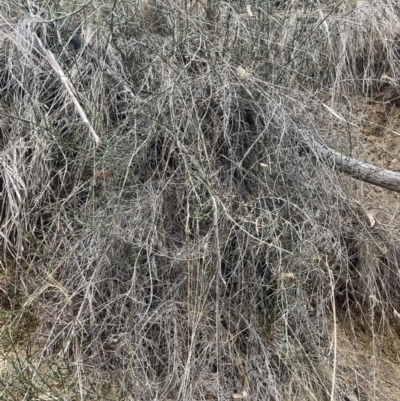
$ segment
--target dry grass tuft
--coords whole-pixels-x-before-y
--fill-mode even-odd
[[[241,397],[255,399],[349,399],[345,371],[332,350],[332,312],[352,322],[360,318],[377,341],[390,325],[382,318],[392,312],[394,265],[388,255],[379,259],[387,236],[373,231],[367,219],[362,219],[348,199],[347,186],[334,170],[303,150],[299,139],[307,132],[339,145],[347,141],[326,131],[325,110],[319,99],[341,100],[351,93],[369,93],[379,87],[382,74],[397,79],[399,10],[395,2],[378,5],[347,0],[335,6],[314,1],[238,1],[214,2],[140,0],[125,2],[100,1],[75,3],[13,1],[0,4],[0,158],[2,259],[8,277],[2,285],[2,354],[9,366],[0,373],[6,399],[225,400]],[[23,356],[15,347],[20,330],[26,331]],[[383,278],[379,276],[382,266],[393,270]],[[53,67],[49,54],[54,55],[60,69]],[[97,149],[93,132],[101,139]]]

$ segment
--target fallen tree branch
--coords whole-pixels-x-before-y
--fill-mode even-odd
[[[315,137],[307,135],[305,146],[310,150],[314,150],[318,156],[326,162],[333,165],[337,169],[357,179],[392,191],[400,193],[400,173],[378,167],[358,160],[340,153],[319,142]]]

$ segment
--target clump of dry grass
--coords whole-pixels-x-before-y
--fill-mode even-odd
[[[383,72],[396,76],[396,33],[399,17],[395,5],[354,7],[351,1],[335,6],[293,0],[275,8],[265,2],[209,2],[203,7],[191,1],[150,1],[102,2],[77,6],[38,2],[27,9],[16,1],[1,8],[2,21],[0,51],[2,227],[3,262],[8,261],[7,317],[1,336],[19,329],[30,316],[26,354],[0,377],[8,397],[38,397],[131,400],[158,399],[231,399],[233,394],[254,399],[324,399],[335,394],[343,400],[347,390],[344,371],[329,348],[333,341],[330,326],[333,312],[351,317],[352,305],[358,303],[370,323],[371,295],[381,301],[391,295],[380,283],[374,263],[378,240],[354,213],[336,173],[300,146],[303,133],[325,134],[318,95],[338,95],[373,88]],[[15,361],[16,352],[4,346],[5,359]],[[93,131],[100,137],[100,147],[94,146]],[[59,66],[50,63],[53,54]]]

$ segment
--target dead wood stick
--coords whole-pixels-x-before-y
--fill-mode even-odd
[[[378,167],[358,160],[340,153],[319,142],[314,136],[308,135],[305,141],[305,147],[311,150],[311,149],[325,162],[333,165],[337,169],[357,179],[392,191],[400,193],[400,173]]]
[[[74,89],[72,83],[68,79],[61,68],[56,59],[50,50],[46,49],[41,41],[35,33],[34,36],[38,42],[41,49],[44,55],[47,59],[50,64],[57,73],[68,92],[74,104],[76,109],[80,116],[83,122],[88,128],[94,139],[97,148],[100,144],[100,139],[93,128],[79,102],[74,94]]]

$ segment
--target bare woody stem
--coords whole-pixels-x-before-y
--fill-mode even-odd
[[[303,144],[308,150],[313,150],[316,156],[322,159],[325,163],[334,165],[333,166],[337,169],[357,179],[392,191],[400,193],[400,173],[378,167],[358,160],[340,153],[319,142],[314,136],[307,135]]]
[[[93,127],[89,121],[84,111],[80,105],[79,102],[74,94],[74,89],[72,83],[68,79],[61,68],[57,61],[52,52],[45,48],[43,44],[36,34],[34,34],[35,38],[39,45],[41,50],[54,70],[55,70],[68,92],[74,104],[76,109],[80,116],[84,124],[88,127],[89,131],[92,135],[94,140],[97,148],[100,144],[100,139],[96,133]]]

